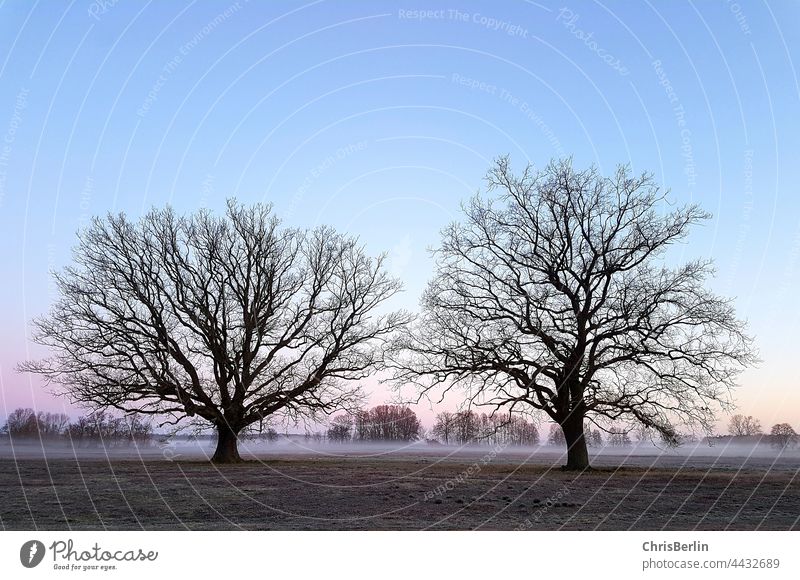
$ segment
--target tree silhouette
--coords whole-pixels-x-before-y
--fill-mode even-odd
[[[239,462],[237,437],[245,428],[279,413],[292,418],[354,406],[362,397],[350,381],[364,378],[383,363],[382,342],[409,318],[404,312],[377,314],[377,308],[400,290],[400,283],[384,271],[384,258],[370,259],[356,241],[324,226],[310,231],[282,227],[267,205],[245,207],[230,200],[225,215],[217,218],[204,210],[182,218],[169,209],[153,210],[136,223],[119,214],[96,219],[80,234],[73,265],[54,275],[60,297],[48,315],[35,321],[34,340],[53,349],[49,358],[20,365],[21,370],[37,373],[81,403],[143,413],[172,415],[174,421],[198,416],[215,427],[218,437],[214,462]]]
[[[759,420],[751,416],[746,416],[739,414],[732,416],[729,426],[729,433],[734,436],[753,436],[762,434],[762,428]]]
[[[476,196],[463,207],[463,220],[445,228],[436,255],[436,271],[423,296],[419,322],[396,341],[393,359],[396,384],[414,383],[424,395],[435,389],[463,388],[473,403],[506,408],[526,407],[545,412],[563,431],[568,449],[567,469],[584,469],[590,466],[583,427],[587,415],[598,421],[630,420],[656,429],[668,442],[676,440],[676,423],[710,428],[716,405],[726,407],[738,373],[755,359],[743,323],[736,318],[732,304],[704,288],[712,269],[708,261],[693,261],[671,268],[664,259],[666,249],[685,238],[690,227],[710,217],[694,204],[659,213],[667,201],[649,174],[634,175],[624,166],[608,179],[593,169],[576,171],[570,161],[552,162],[541,172],[527,167],[520,177],[513,175],[505,157],[488,174],[490,188],[501,192],[494,200]]]
[[[585,437],[588,447],[603,447],[603,438],[601,433],[599,429],[594,429],[588,428],[585,433]]]
[[[617,427],[611,427],[608,432],[608,442],[609,446],[617,447],[626,446],[631,444],[631,440],[629,435],[627,431],[621,428]]]
[[[113,445],[123,443],[131,443],[144,444],[149,443],[152,437],[152,425],[134,414],[124,417],[118,417],[100,410],[78,418],[75,422],[70,422],[69,417],[64,413],[37,412],[29,408],[18,408],[9,414],[6,422],[0,429],[0,433],[8,434],[11,438],[36,438],[42,440],[68,439],[73,445],[84,443],[101,443],[105,445]]]
[[[793,446],[797,443],[798,435],[788,423],[782,423],[780,424],[775,424],[771,429],[771,433],[770,433],[773,445],[782,450]]]
[[[455,414],[449,411],[444,411],[437,414],[434,425],[432,429],[432,435],[436,437],[446,445],[447,445],[452,441],[454,441],[455,429]]]
[[[361,410],[354,414],[354,430],[356,438],[362,441],[413,441],[421,437],[421,424],[417,416],[409,407],[396,405],[379,405],[368,410]]]
[[[327,437],[329,441],[342,443],[350,441],[352,437],[353,419],[349,414],[341,414],[333,417],[327,432]]]
[[[554,424],[550,426],[547,443],[548,441],[548,445],[555,446],[564,446],[566,442],[563,431],[558,424]]]
[[[463,410],[455,413],[447,411],[437,414],[435,422],[430,433],[444,444],[454,443],[463,445],[470,444],[509,445],[534,445],[539,443],[539,434],[536,425],[522,417],[499,413],[488,414],[484,413],[479,414],[471,410]]]

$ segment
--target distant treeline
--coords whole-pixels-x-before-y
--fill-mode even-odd
[[[31,438],[53,441],[62,440],[80,444],[102,443],[116,445],[136,442],[137,444],[150,443],[154,437],[151,422],[142,420],[137,414],[121,417],[102,411],[93,412],[72,422],[68,415],[61,413],[37,412],[29,408],[19,408],[8,415],[7,421],[0,429],[0,435],[6,435],[14,439]]]
[[[748,435],[725,435],[711,436],[704,438],[704,442],[711,446],[742,445],[767,445],[779,449],[789,449],[797,447],[800,442],[800,436],[790,428],[788,429],[780,429],[776,432],[768,434]]]
[[[422,426],[415,413],[409,407],[394,405],[380,405],[368,410],[359,410],[354,413],[337,415],[332,420],[327,432],[328,441],[338,442],[359,441],[413,441],[419,439],[422,434]]]
[[[792,448],[800,444],[800,437],[789,423],[778,423],[772,426],[769,434],[764,433],[760,422],[757,418],[740,414],[732,415],[729,427],[730,437],[722,436],[711,437],[707,438],[709,444],[743,443],[756,444],[767,444],[780,449]]]
[[[376,441],[412,441],[425,438],[429,442],[457,445],[477,444],[496,445],[534,445],[539,443],[539,433],[535,424],[520,417],[507,414],[479,414],[471,410],[456,412],[445,411],[438,414],[431,430],[426,434],[416,414],[408,407],[396,405],[381,405],[371,409],[338,415],[333,418],[327,431],[327,440],[334,442]]]
[[[539,443],[539,433],[535,424],[526,420],[522,417],[505,414],[478,414],[471,410],[456,412],[443,412],[438,414],[430,434],[441,443],[462,445],[469,444],[512,445],[534,445]]]

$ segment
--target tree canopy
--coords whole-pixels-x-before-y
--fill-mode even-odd
[[[696,205],[670,206],[666,195],[648,174],[635,174],[625,166],[606,178],[595,168],[576,170],[570,160],[552,162],[540,171],[528,166],[519,176],[512,172],[507,158],[501,158],[488,173],[489,189],[500,193],[492,197],[477,195],[464,205],[462,219],[445,228],[435,253],[435,274],[424,293],[419,321],[395,342],[393,362],[396,384],[415,383],[423,393],[462,387],[473,402],[510,410],[520,407],[544,412],[563,428],[569,449],[567,468],[583,469],[589,465],[583,430],[586,417],[597,422],[627,420],[651,427],[668,440],[676,440],[676,423],[709,428],[714,416],[714,407],[730,404],[729,394],[741,369],[755,360],[744,323],[736,317],[732,302],[711,292],[705,285],[713,272],[711,262],[700,259],[673,266],[665,258],[666,249],[685,239],[691,227],[711,217]]]
[[[283,227],[268,205],[243,206],[231,200],[223,217],[204,211],[181,217],[170,208],[153,210],[135,222],[122,214],[96,218],[80,233],[72,264],[54,275],[60,296],[48,315],[34,321],[34,340],[53,349],[50,357],[21,364],[22,370],[38,373],[82,404],[174,417],[175,422],[191,416],[206,420],[219,431],[215,461],[237,461],[236,435],[249,426],[279,414],[295,419],[355,406],[362,398],[355,382],[382,366],[384,341],[409,320],[407,312],[380,312],[384,304],[402,288],[384,269],[384,257],[370,258],[356,240],[327,227],[305,230]]]

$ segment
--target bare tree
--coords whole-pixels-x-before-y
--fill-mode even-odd
[[[415,413],[409,407],[394,405],[379,405],[369,410],[361,411],[355,414],[355,423],[354,427],[356,438],[365,441],[412,441],[420,438],[421,424]]]
[[[33,409],[27,408],[17,408],[8,415],[6,423],[3,430],[13,437],[33,437],[37,436],[39,431],[36,413]]]
[[[62,436],[67,428],[69,423],[69,418],[66,414],[62,413],[38,412],[37,417],[39,436],[43,438],[56,438]]]
[[[626,446],[631,444],[631,440],[627,430],[617,427],[613,427],[608,430],[608,444],[613,447],[619,447]],[[676,438],[677,434],[675,434]]]
[[[126,417],[119,417],[103,411],[98,411],[79,418],[74,422],[70,422],[69,417],[64,413],[37,412],[29,408],[19,408],[9,414],[6,423],[0,431],[16,438],[25,438],[29,437],[52,440],[62,438],[68,438],[74,443],[86,442],[101,443],[108,445],[115,445],[121,443],[148,443],[152,436],[152,425],[133,414]]]
[[[75,422],[69,424],[64,433],[74,444],[81,444],[100,445],[107,447],[134,443],[139,444],[147,444],[151,442],[152,436],[152,424],[134,413],[124,417],[120,417],[101,409],[81,417]]]
[[[443,443],[511,445],[534,445],[539,443],[539,434],[536,425],[522,417],[503,413],[478,414],[471,410],[465,410],[455,413],[447,411],[438,413],[431,433]]]
[[[691,226],[710,217],[693,204],[660,213],[667,200],[650,175],[634,175],[624,166],[608,179],[593,169],[575,171],[570,161],[553,162],[540,172],[528,167],[520,177],[512,174],[505,157],[488,173],[489,187],[502,193],[496,199],[473,198],[464,208],[464,220],[443,229],[441,246],[436,252],[436,273],[422,297],[423,311],[416,327],[398,339],[393,362],[396,384],[415,383],[422,394],[441,389],[463,388],[471,402],[514,410],[518,405],[544,412],[563,429],[568,450],[567,469],[584,469],[590,466],[584,433],[584,417],[607,423],[621,419],[650,426],[670,442],[675,440],[677,423],[709,429],[714,417],[714,406],[730,407],[730,391],[740,370],[755,360],[744,324],[736,318],[732,303],[704,289],[712,268],[708,261],[694,261],[670,268],[662,258],[669,247],[685,238]]]
[[[550,428],[548,436],[548,445],[555,446],[564,446],[566,442],[563,431],[558,424],[552,424]]]
[[[505,441],[512,445],[530,446],[539,444],[539,433],[536,424],[528,421],[521,417],[512,417],[505,427],[505,430],[508,434]]]
[[[788,423],[783,423],[779,424],[775,424],[771,430],[771,439],[774,446],[782,450],[794,446],[798,440],[798,435]]]
[[[353,418],[348,414],[341,414],[333,417],[327,432],[327,437],[329,441],[338,442],[347,442],[352,438]]]
[[[473,410],[463,410],[455,413],[455,438],[457,443],[462,444],[468,444],[476,442],[480,434],[480,418]]]
[[[438,438],[446,445],[450,443],[455,429],[455,416],[452,412],[444,411],[437,414],[435,422],[432,431],[432,435]]]
[[[480,431],[477,437],[477,441],[482,443],[500,445],[511,445],[522,446],[539,444],[539,434],[536,425],[519,416],[502,413],[494,413],[490,414],[482,413],[480,417]]]
[[[353,438],[357,440],[365,441],[369,439],[371,435],[371,423],[369,413],[366,409],[358,409],[353,414]]]
[[[191,416],[210,422],[219,435],[213,462],[239,462],[237,437],[246,427],[281,413],[291,419],[354,406],[362,397],[351,381],[362,379],[382,364],[382,342],[408,319],[406,312],[379,314],[377,309],[400,290],[400,283],[385,272],[383,257],[370,259],[356,241],[323,226],[310,232],[283,227],[267,205],[244,206],[230,200],[225,215],[217,218],[204,210],[183,218],[169,209],[153,210],[136,223],[119,214],[93,219],[90,226],[80,233],[73,264],[54,276],[61,295],[48,316],[35,320],[34,340],[53,349],[52,357],[20,365],[21,370],[37,373],[81,403],[153,414],[168,414],[176,422]]]
[[[729,427],[729,433],[734,436],[753,436],[762,434],[762,428],[759,420],[754,418],[753,416],[745,416],[740,414],[732,415]]]
[[[8,416],[2,431],[13,437],[23,438],[30,437],[45,439],[58,438],[66,433],[69,423],[69,417],[63,413],[54,413],[41,411],[37,412],[29,408],[18,408],[11,412]]]
[[[599,429],[592,429],[590,426],[586,431],[585,435],[587,446],[592,447],[603,447],[603,440],[602,435]]]

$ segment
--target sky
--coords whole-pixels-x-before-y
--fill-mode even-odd
[[[718,271],[712,289],[732,299],[754,335],[762,362],[742,375],[736,397],[740,412],[757,416],[766,426],[785,421],[800,429],[800,391],[797,371],[800,267],[800,88],[796,63],[800,47],[800,4],[793,2],[562,2],[233,1],[155,2],[112,0],[57,2],[0,0],[0,417],[19,406],[77,414],[68,401],[47,393],[37,378],[15,372],[17,362],[47,354],[30,340],[30,320],[45,313],[56,297],[50,273],[68,264],[76,232],[94,215],[123,211],[132,217],[168,203],[184,213],[203,207],[219,212],[228,198],[269,202],[288,224],[307,227],[325,223],[359,237],[371,253],[388,252],[390,271],[404,280],[404,292],[393,304],[414,310],[433,267],[428,248],[436,246],[440,229],[459,216],[459,203],[485,187],[484,175],[498,156],[509,155],[516,169],[570,155],[578,167],[594,164],[606,174],[622,163],[653,174],[675,203],[698,203],[714,215],[680,247],[680,258],[712,258]],[[378,384],[366,384],[372,405],[392,400],[393,394]],[[436,409],[424,404],[417,411],[429,426]]]

